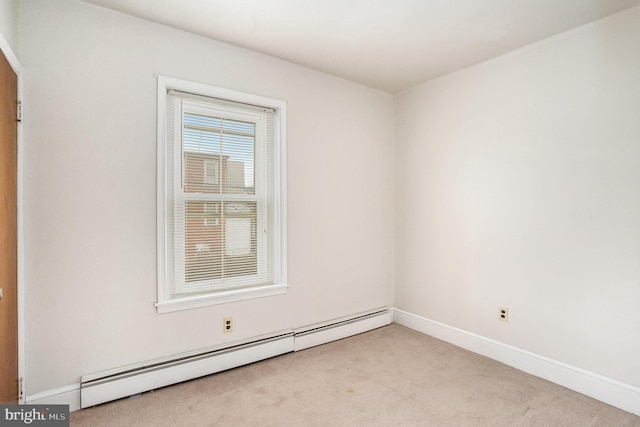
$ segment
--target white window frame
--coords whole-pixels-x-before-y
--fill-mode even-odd
[[[287,278],[286,181],[286,102],[284,101],[164,76],[158,76],[157,164],[157,231],[158,299],[156,306],[158,313],[163,313],[243,300],[283,294],[288,290]],[[172,166],[166,164],[167,93],[173,90],[219,99],[270,108],[274,110],[273,134],[274,141],[273,156],[274,165],[273,204],[274,225],[273,236],[274,279],[271,284],[245,287],[227,290],[216,290],[206,293],[179,296],[171,294],[167,277],[168,247],[167,201],[171,198],[167,195],[166,168]]]

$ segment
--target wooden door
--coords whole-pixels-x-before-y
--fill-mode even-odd
[[[17,77],[5,56],[0,52],[0,286],[2,293],[0,300],[0,403],[18,403],[18,341],[17,308],[18,304],[17,293]]]

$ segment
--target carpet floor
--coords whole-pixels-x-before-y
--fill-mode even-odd
[[[134,398],[124,399],[71,413],[70,420],[72,426],[387,426],[640,426],[640,417],[468,351],[396,324],[338,341],[146,393]]]

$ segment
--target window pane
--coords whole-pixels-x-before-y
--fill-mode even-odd
[[[185,207],[186,226],[185,241],[185,283],[197,282],[252,275],[257,274],[258,265],[257,246],[257,204],[253,202],[242,202],[238,203],[187,201]]]
[[[237,194],[255,194],[255,124],[239,121],[186,113],[184,114],[183,149],[185,172],[184,177],[184,191],[188,193]]]

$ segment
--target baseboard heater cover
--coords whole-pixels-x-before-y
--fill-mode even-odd
[[[321,324],[295,330],[295,351],[298,351],[344,338],[362,333],[388,325],[392,322],[392,312],[385,307],[374,310],[346,318],[339,319]]]
[[[285,335],[233,347],[160,364],[88,381],[83,377],[80,391],[81,405],[82,409],[103,403],[208,375],[291,352],[294,347],[294,338],[292,332]]]
[[[80,391],[80,405],[82,409],[126,397],[234,368],[295,351],[301,350],[365,332],[390,324],[392,320],[392,313],[388,308],[384,307],[351,316],[276,334],[250,341],[227,345],[226,347],[169,358],[160,359],[154,362],[134,365],[130,367],[82,376]]]

